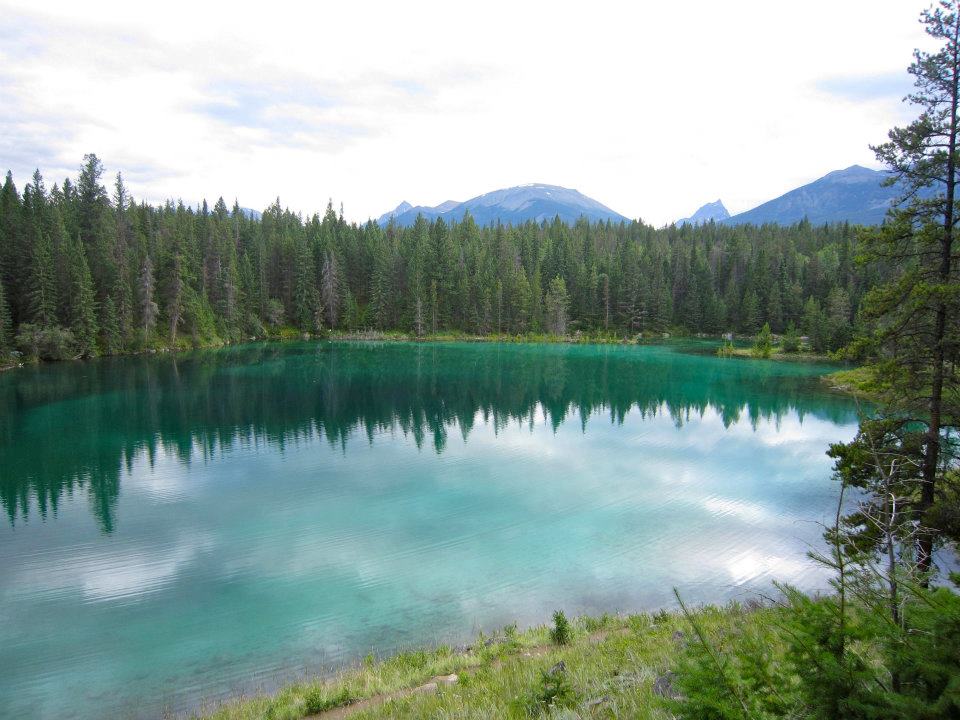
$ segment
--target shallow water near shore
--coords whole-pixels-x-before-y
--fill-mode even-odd
[[[706,344],[691,341],[649,346],[509,345],[472,343],[310,343],[254,344],[177,356],[129,358],[22,368],[0,377],[0,716],[34,718],[154,717],[337,667],[367,655],[423,644],[467,642],[478,630],[546,621],[555,608],[571,614],[642,610],[672,604],[674,586],[690,601],[720,602],[769,589],[774,578],[809,589],[825,587],[825,576],[806,559],[837,503],[826,447],[854,436],[857,419],[854,401],[827,390],[818,377],[834,368],[827,365],[715,358]]]

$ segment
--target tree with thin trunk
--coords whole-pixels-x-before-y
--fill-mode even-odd
[[[946,433],[958,427],[958,322],[960,318],[960,283],[957,276],[954,241],[957,219],[957,189],[960,86],[960,2],[951,0],[921,14],[926,33],[940,44],[936,52],[915,51],[915,58],[909,69],[916,90],[905,99],[921,111],[911,124],[890,130],[888,142],[873,148],[878,158],[890,168],[890,182],[903,189],[900,201],[881,228],[862,233],[860,240],[862,259],[881,267],[889,279],[868,293],[862,308],[864,318],[872,323],[872,335],[854,344],[853,351],[869,351],[875,359],[873,365],[886,407],[925,426],[920,447],[920,494],[915,521],[926,527],[925,517],[936,501],[938,480],[956,462],[944,440]],[[921,570],[930,569],[937,532],[930,528],[919,536],[917,554]]]
[[[140,304],[142,325],[146,339],[148,339],[156,323],[159,309],[154,299],[155,280],[152,262],[149,255],[145,255],[139,278],[139,286]]]
[[[548,331],[557,335],[565,335],[567,330],[567,316],[569,304],[569,297],[565,283],[562,277],[556,276],[550,283],[545,301]]]

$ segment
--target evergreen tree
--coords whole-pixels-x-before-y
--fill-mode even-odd
[[[0,280],[0,357],[7,356],[12,348],[12,338],[11,334],[12,328],[12,322],[9,308],[2,280]]]
[[[150,336],[155,326],[159,311],[158,306],[154,299],[155,282],[152,262],[149,255],[145,255],[141,268],[139,279],[139,293],[141,320],[145,341],[149,341]]]
[[[108,295],[103,304],[102,312],[101,333],[101,346],[105,355],[116,355],[122,352],[123,344],[119,318],[112,296]]]
[[[944,472],[955,465],[956,457],[946,450],[945,436],[960,426],[960,410],[953,399],[960,396],[958,365],[960,358],[960,289],[953,241],[959,216],[956,211],[960,128],[960,8],[955,0],[951,0],[921,14],[927,34],[939,45],[935,52],[917,51],[909,70],[916,90],[906,99],[919,110],[919,117],[907,126],[891,129],[888,142],[875,148],[877,158],[891,168],[893,180],[903,184],[905,200],[884,226],[861,237],[863,257],[889,267],[889,258],[896,258],[891,279],[869,292],[862,313],[872,323],[873,335],[857,349],[868,349],[878,359],[872,367],[889,389],[886,399],[887,406],[925,424],[920,474],[922,494],[919,510],[920,521],[935,502],[937,486]],[[936,533],[927,530],[919,540],[918,558],[924,569],[930,566]]]
[[[56,293],[52,252],[52,248],[49,235],[40,228],[35,227],[33,255],[29,270],[29,277],[27,287],[27,314],[31,322],[40,327],[52,327],[56,325]]]
[[[321,306],[316,289],[312,270],[313,262],[309,247],[304,244],[300,247],[295,268],[295,283],[293,303],[293,319],[298,328],[305,332],[319,331],[321,327],[317,325],[318,310]]]
[[[565,282],[562,277],[557,276],[550,282],[545,301],[545,306],[547,322],[547,331],[557,335],[565,335],[567,330],[569,298]]]
[[[94,357],[97,353],[97,337],[99,330],[96,314],[96,306],[93,283],[82,245],[78,239],[73,245],[70,263],[73,277],[71,290],[72,300],[70,310],[70,328],[73,334],[78,354],[82,357]]]

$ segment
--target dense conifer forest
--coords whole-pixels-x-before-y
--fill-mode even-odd
[[[487,334],[606,332],[623,336],[669,332],[755,334],[767,322],[775,334],[797,328],[820,353],[848,343],[857,306],[872,281],[855,263],[855,228],[848,225],[733,227],[718,225],[655,228],[643,223],[552,223],[480,227],[468,216],[455,223],[420,220],[410,228],[349,223],[328,204],[325,214],[305,218],[284,208],[278,199],[257,219],[234,203],[232,209],[221,200],[194,208],[180,202],[154,206],[131,199],[119,172],[108,192],[102,162],[93,154],[85,156],[79,175],[48,187],[39,171],[19,191],[9,171],[0,194],[0,352],[51,359],[119,354],[153,348],[216,345],[293,329],[313,334],[329,330],[398,330],[419,335],[448,331]]]

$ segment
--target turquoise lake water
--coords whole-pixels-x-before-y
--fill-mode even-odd
[[[825,587],[825,576],[806,559],[838,499],[826,447],[854,436],[857,418],[854,402],[826,390],[818,376],[833,369],[825,365],[715,358],[706,342],[640,346],[357,343],[252,344],[198,353],[37,366],[0,375],[0,718],[157,717],[343,666],[372,651],[384,653],[422,644],[467,642],[478,630],[543,622],[559,607],[569,613],[646,610],[673,603],[673,586],[693,602],[746,598],[780,579],[810,590]]]

